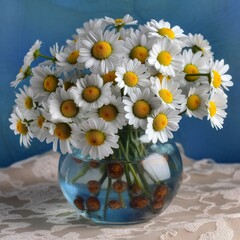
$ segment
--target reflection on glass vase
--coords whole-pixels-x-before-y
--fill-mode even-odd
[[[143,143],[139,139],[141,133],[131,128],[129,133],[129,128],[127,133],[123,131],[120,135],[119,145],[119,149],[115,150],[113,155],[102,160],[98,161],[92,159],[88,156],[83,156],[80,149],[73,149],[73,153],[61,156],[59,164],[59,183],[64,194],[69,203],[84,217],[98,223],[107,224],[126,224],[144,222],[154,217],[163,211],[169,204],[176,194],[181,182],[182,170],[182,159],[175,143],[156,144],[148,143]]]

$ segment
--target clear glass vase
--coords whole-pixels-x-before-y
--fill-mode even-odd
[[[148,143],[144,143],[138,139],[142,132],[132,129],[128,129],[120,132],[119,149],[115,150],[113,155],[99,161],[91,159],[89,156],[83,156],[80,149],[74,149],[72,154],[62,155],[59,162],[59,182],[62,190],[67,200],[76,210],[80,215],[97,223],[108,224],[127,224],[144,222],[154,217],[162,212],[169,204],[176,194],[181,182],[182,170],[182,159],[175,143],[156,144]]]

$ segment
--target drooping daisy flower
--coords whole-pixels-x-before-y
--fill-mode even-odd
[[[133,19],[133,17],[128,14],[123,17],[124,18],[120,18],[114,19],[109,17],[105,17],[104,21],[107,23],[105,24],[112,25],[118,29],[119,29],[125,26],[126,25],[136,25],[138,21]]]
[[[227,74],[225,74],[229,69],[229,65],[227,64],[224,65],[224,60],[222,59],[221,61],[217,60],[214,62],[212,62],[211,71],[211,86],[215,89],[219,89],[225,88],[223,89],[230,90],[227,88],[233,86],[233,82],[230,80],[232,79],[231,75]]]
[[[191,47],[192,51],[194,54],[198,52],[198,51],[202,52],[202,56],[209,60],[212,59],[213,55],[213,53],[211,51],[211,47],[208,41],[209,40],[204,39],[203,35],[199,34],[192,34],[190,32],[186,39],[186,45],[189,47]]]
[[[184,40],[186,36],[182,33],[185,32],[178,26],[171,27],[170,23],[163,20],[161,20],[158,22],[155,20],[150,20],[152,21],[148,22],[147,23],[145,26],[148,31],[148,34],[150,38],[157,38],[162,39],[167,38],[176,43],[180,46],[182,47],[185,45]]]
[[[136,30],[135,32],[131,31],[130,36],[125,39],[124,49],[127,56],[125,57],[132,59],[138,59],[142,64],[145,63],[146,60],[149,54],[149,50],[151,49],[152,45],[152,41],[148,40],[146,35],[141,32],[142,31]]]
[[[180,54],[180,49],[177,45],[172,43],[166,38],[165,38],[161,41],[157,41],[157,43],[153,45],[152,49],[149,53],[149,57],[148,57],[147,61],[150,66],[154,66],[158,71],[165,75],[174,76],[176,75],[176,73],[182,70],[182,58]]]
[[[125,105],[124,109],[127,113],[125,116],[128,121],[128,125],[133,125],[135,129],[136,128],[141,127],[142,129],[146,129],[147,121],[147,117],[149,117],[152,112],[161,105],[160,101],[152,94],[149,88],[147,88],[142,91],[138,88],[137,88],[132,91],[130,97],[124,97],[123,102]]]
[[[209,92],[209,88],[207,85],[203,85],[196,88],[190,88],[190,90],[187,97],[186,104],[186,113],[189,117],[193,117],[192,116],[200,119],[204,119],[202,118],[207,115],[207,109],[206,105],[208,98]]]
[[[102,159],[108,156],[113,153],[112,147],[113,148],[117,148],[119,147],[117,143],[118,141],[119,136],[115,135],[116,131],[113,126],[109,123],[108,123],[101,119],[89,119],[88,121],[82,122],[79,126],[79,128],[74,131],[74,137],[75,141],[78,141],[79,148],[82,150],[82,154],[86,156],[87,155],[89,154],[93,159]]]
[[[218,91],[212,91],[210,98],[208,101],[207,105],[208,109],[208,120],[210,120],[211,124],[212,127],[217,129],[222,129],[224,121],[224,119],[227,115],[226,111],[225,110],[227,107],[227,96],[223,91],[219,89]]]
[[[208,67],[206,58],[202,57],[202,52],[198,52],[194,54],[190,48],[187,52],[187,50],[184,50],[182,55],[183,57],[183,68],[184,66],[183,72],[186,74],[200,74],[198,73],[204,74],[209,72],[209,67]],[[208,80],[206,76],[186,76],[185,74],[185,78],[183,75],[183,80],[184,78],[186,82],[193,83],[198,80],[199,81],[203,81],[203,82]]]
[[[30,62],[26,60],[25,60],[21,68],[20,69],[19,73],[17,75],[15,80],[11,82],[11,86],[16,88],[21,81],[27,78],[31,75],[32,72],[31,71]]]
[[[56,92],[51,95],[49,102],[49,111],[51,115],[51,120],[55,122],[61,121],[62,122],[77,122],[83,119],[83,110],[79,107],[74,99],[73,94],[69,91],[65,91],[65,89],[61,88],[59,88]]]
[[[185,102],[185,97],[182,93],[182,91],[180,88],[179,84],[173,81],[169,81],[165,78],[163,78],[162,81],[155,81],[155,84],[152,85],[151,88],[153,92],[157,95],[157,97],[161,99],[162,104],[167,106],[173,109],[180,109],[182,104]]]
[[[80,56],[78,60],[79,62],[84,63],[86,68],[92,68],[97,71],[99,68],[103,70],[112,68],[118,64],[121,58],[122,54],[122,49],[123,41],[119,39],[119,33],[115,33],[115,31],[107,31],[109,30],[104,31],[99,29],[95,31],[90,31],[86,37],[86,38],[81,41],[80,52],[81,52]]]
[[[124,95],[129,94],[136,88],[141,87],[149,87],[150,83],[149,79],[147,78],[151,75],[147,72],[147,69],[145,65],[140,63],[137,59],[131,60],[132,59],[128,60],[122,61],[121,66],[117,67],[116,74],[117,78],[115,80],[117,83],[118,87],[124,90]]]
[[[30,66],[34,59],[36,59],[38,57],[40,48],[42,43],[41,41],[37,40],[29,50],[28,52],[24,58],[24,62],[28,62],[29,64]]]
[[[147,128],[145,132],[145,135],[141,138],[143,142],[144,141],[151,141],[155,144],[158,140],[163,143],[169,141],[167,140],[173,138],[173,136],[172,132],[178,130],[179,126],[178,124],[181,118],[180,114],[179,116],[179,111],[161,106],[161,107],[154,111],[152,115],[152,116],[147,118]]]
[[[53,150],[56,151],[57,151],[58,147],[59,147],[62,154],[71,153],[72,153],[72,146],[77,147],[77,143],[76,142],[73,138],[73,134],[78,128],[79,127],[75,124],[71,124],[63,122],[51,123],[53,122],[48,122],[47,124],[46,122],[46,127],[48,127],[51,135],[48,135],[46,139],[46,143],[53,143]]]
[[[80,63],[79,60],[81,53],[79,49],[80,49],[80,42],[79,40],[77,41],[67,41],[68,45],[65,47],[63,51],[55,55],[57,60],[56,63],[59,67],[59,70],[65,71],[69,71],[75,69],[80,69],[80,70],[84,68],[84,64]]]
[[[109,83],[103,84],[103,80],[100,76],[95,74],[90,74],[92,75],[87,75],[83,78],[79,79],[76,84],[76,87],[72,87],[69,91],[72,93],[76,103],[85,110],[90,110],[93,108],[98,108],[108,103],[111,97],[111,83]]]
[[[20,112],[21,112],[25,119],[30,120],[36,113],[35,109],[36,107],[36,100],[38,96],[37,96],[32,87],[23,86],[23,89],[20,89],[20,93],[17,93],[16,95],[16,99],[15,101],[17,105]]]
[[[59,79],[60,73],[53,68],[51,68],[48,66],[38,66],[32,69],[33,75],[34,76],[30,79],[30,83],[31,85],[36,91],[39,95],[38,98],[39,102],[45,101],[49,96],[51,93],[55,92],[59,85]]]
[[[127,124],[125,117],[126,112],[125,112],[123,103],[122,102],[122,98],[120,97],[117,98],[113,95],[111,98],[109,103],[104,105],[97,109],[93,109],[89,114],[88,117],[91,118],[100,118],[107,122],[111,123],[116,129],[116,130],[121,129]]]
[[[10,129],[13,130],[15,135],[20,135],[20,144],[22,147],[22,143],[25,147],[29,147],[31,142],[31,140],[33,137],[33,135],[29,128],[27,121],[25,121],[25,118],[19,110],[18,107],[16,107],[10,117],[9,120],[11,122]]]

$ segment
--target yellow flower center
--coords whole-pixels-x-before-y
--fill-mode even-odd
[[[151,107],[149,103],[144,100],[139,100],[135,102],[133,106],[133,111],[134,115],[141,119],[143,119],[147,117],[150,113],[151,111]]]
[[[173,95],[172,94],[169,90],[166,89],[162,89],[159,91],[159,95],[164,102],[167,103],[172,103],[173,99]]]
[[[159,131],[163,130],[167,127],[168,123],[168,119],[166,115],[162,113],[159,114],[154,118],[153,123],[153,128],[155,131]]]
[[[221,86],[222,80],[220,74],[216,71],[213,70],[212,73],[213,71],[213,85],[215,88],[219,88]]]
[[[163,51],[159,53],[157,58],[158,62],[162,65],[167,66],[171,64],[172,58],[171,54],[167,51]]]
[[[184,69],[184,72],[187,74],[199,74],[199,70],[198,69],[195,65],[191,64],[187,64]],[[200,77],[198,76],[185,76],[185,79],[188,81],[194,81],[198,79]]]
[[[98,111],[99,117],[103,118],[104,120],[110,122],[114,120],[117,116],[118,115],[118,111],[116,107],[114,105],[110,104],[109,105],[105,105],[100,108],[99,109]]]
[[[57,123],[55,129],[54,128],[54,133],[60,140],[64,140],[68,139],[71,135],[71,130],[70,126],[66,123]]]
[[[123,79],[126,85],[130,87],[133,87],[137,85],[138,83],[138,76],[133,72],[126,72],[124,75]]]
[[[28,129],[24,123],[21,123],[23,122],[19,119],[16,124],[16,128],[19,134],[26,135],[28,133]]]
[[[191,110],[195,110],[198,109],[201,103],[201,100],[199,96],[197,95],[190,95],[192,96],[188,97],[187,103],[187,107]]]
[[[32,109],[33,105],[33,102],[31,97],[29,96],[25,98],[25,100],[24,104],[27,110],[28,108],[29,110]]]
[[[137,46],[133,48],[130,53],[130,57],[131,59],[135,59],[135,58],[139,60],[142,64],[146,62],[145,61],[148,56],[148,51],[146,47],[142,46]]]
[[[112,52],[112,48],[110,44],[108,42],[104,41],[100,41],[96,43],[95,43],[92,49],[92,55],[97,59],[101,60],[106,59],[110,56]]]
[[[211,101],[209,101],[209,112],[211,117],[215,116],[216,112],[217,112],[217,108],[215,102]]]
[[[42,128],[44,121],[45,123],[45,118],[41,115],[39,116],[38,116],[37,120],[37,124],[39,128]]]
[[[171,29],[167,28],[162,28],[158,30],[158,33],[162,36],[166,36],[171,39],[174,39],[175,38],[175,34],[174,33]]]
[[[89,145],[94,146],[99,146],[103,144],[105,140],[105,134],[102,132],[98,130],[90,130],[86,132],[85,136],[87,141]]]
[[[91,103],[92,102],[96,101],[99,97],[101,93],[100,89],[95,86],[88,86],[90,87],[86,87],[83,92],[83,97],[85,101],[86,99],[86,101]]]
[[[50,92],[54,92],[58,86],[58,80],[56,76],[50,75],[46,77],[43,82],[43,86],[45,91]]]
[[[77,115],[79,111],[79,109],[73,100],[65,100],[61,105],[60,110],[62,114],[66,117],[70,117],[69,118],[73,117]]]
[[[123,24],[123,19],[119,18],[117,19],[115,19],[115,23],[116,25],[120,25]]]
[[[76,64],[77,63],[77,59],[78,59],[80,53],[79,50],[74,50],[76,51],[71,52],[68,57],[67,60],[68,63],[72,64]]]
[[[114,82],[116,77],[116,71],[111,71],[107,73],[102,75],[102,78],[104,82],[104,84],[108,82]]]

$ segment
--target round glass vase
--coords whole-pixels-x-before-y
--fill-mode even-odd
[[[162,212],[169,204],[176,194],[181,182],[182,170],[182,161],[181,156],[175,143],[159,143],[155,144],[149,143],[144,143],[138,139],[142,132],[132,129],[126,131],[121,131],[119,141],[119,149],[116,149],[112,155],[99,161],[91,159],[89,156],[83,156],[80,149],[74,149],[72,154],[61,155],[59,163],[59,182],[63,193],[68,202],[73,206],[80,215],[94,222],[104,224],[128,224],[144,222],[154,217]]]

